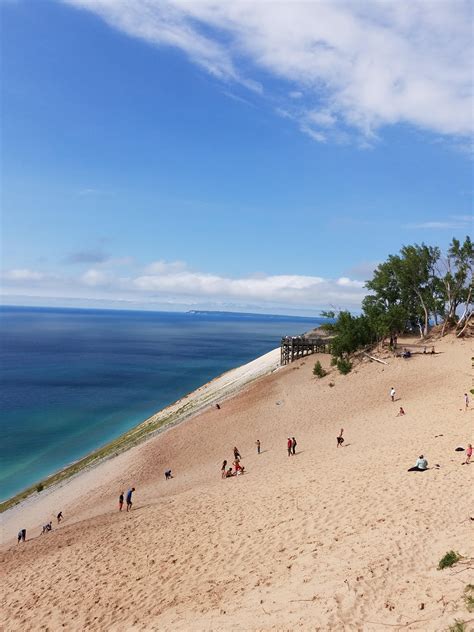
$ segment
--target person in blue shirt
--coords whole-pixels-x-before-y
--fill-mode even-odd
[[[127,509],[126,510],[127,512],[131,510],[132,508],[132,494],[135,490],[135,488],[133,486],[132,488],[128,490],[126,498]]]

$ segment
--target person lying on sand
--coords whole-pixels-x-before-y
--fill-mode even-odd
[[[406,415],[405,414],[405,412],[403,408],[404,407],[400,407],[398,414],[397,412],[397,417],[402,416]]]
[[[426,471],[428,468],[428,463],[426,459],[425,459],[423,455],[420,455],[416,462],[416,465],[408,470],[409,471]]]
[[[342,445],[344,442],[343,434],[344,430],[345,429],[341,428],[339,436],[337,438],[337,447],[342,446]]]

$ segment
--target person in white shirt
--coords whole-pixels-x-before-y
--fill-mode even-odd
[[[396,392],[393,386],[390,391],[390,393],[391,401],[394,402],[395,400],[395,396]]]

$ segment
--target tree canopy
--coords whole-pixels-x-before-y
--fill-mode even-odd
[[[443,321],[443,335],[448,327],[455,327],[459,336],[463,333],[472,317],[472,301],[474,250],[472,240],[467,236],[463,243],[454,237],[445,255],[439,248],[422,244],[403,246],[398,255],[390,255],[387,260],[378,265],[371,279],[365,283],[370,292],[362,301],[362,314],[356,317],[347,311],[333,312],[323,312],[323,316],[332,317],[336,321],[324,326],[335,334],[332,344],[333,356],[342,358],[358,349],[390,337],[391,341],[400,332],[418,330],[422,337],[427,337],[432,324]]]

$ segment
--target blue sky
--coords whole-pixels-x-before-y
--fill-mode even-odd
[[[472,19],[468,2],[248,4],[149,0],[99,0],[35,1],[9,0],[0,4],[2,21],[2,290],[5,302],[166,309],[202,308],[312,313],[329,306],[357,308],[374,265],[405,244],[423,241],[445,247],[453,236],[464,237],[472,228],[472,160],[468,150],[472,130],[471,35]]]

